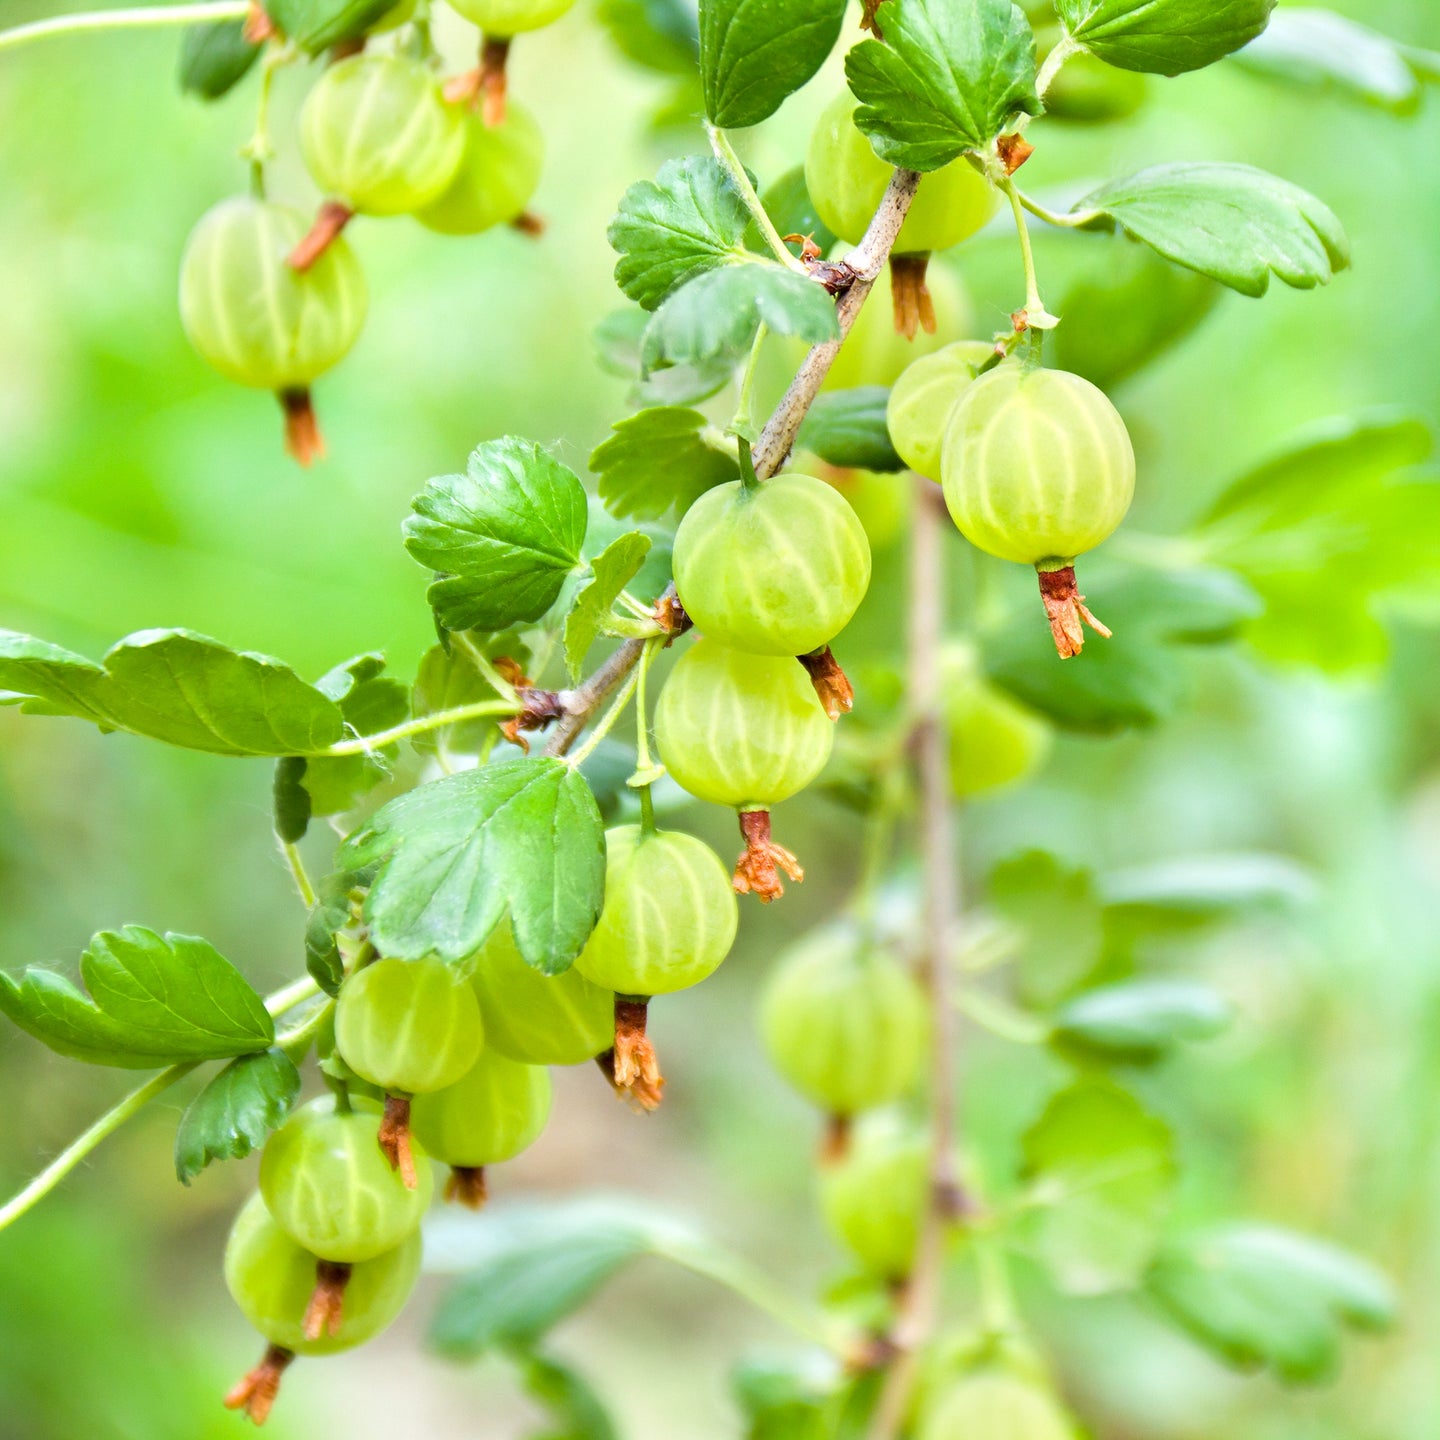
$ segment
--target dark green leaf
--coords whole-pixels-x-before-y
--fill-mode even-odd
[[[833,301],[822,285],[775,262],[757,260],[708,271],[675,291],[655,313],[645,333],[641,356],[648,372],[672,364],[700,365],[722,355],[737,358],[750,344],[761,322],[773,333],[795,336],[813,345],[840,337]]]
[[[700,64],[707,113],[712,123],[725,129],[753,126],[770,117],[786,99],[814,76],[836,43],[845,16],[846,0],[699,0]]]
[[[1076,207],[1076,212],[1095,210],[1169,260],[1218,281],[1246,295],[1257,298],[1267,292],[1272,274],[1293,288],[1307,289],[1326,284],[1350,263],[1349,243],[1338,219],[1326,205],[1296,185],[1248,165],[1210,163],[1155,166],[1095,191]]]
[[[317,682],[317,687],[339,703],[348,733],[357,737],[375,735],[402,722],[410,716],[410,696],[407,686],[383,674],[384,658],[377,655],[363,655],[335,668]],[[370,754],[312,758],[306,763],[302,783],[311,800],[311,813],[316,816],[340,815],[352,809],[359,798],[389,777],[389,766],[399,751],[393,743]]]
[[[439,621],[446,629],[501,631],[517,623],[537,621],[557,599],[566,579],[579,563],[587,516],[585,491],[575,474],[532,442],[509,437],[481,444],[470,456],[465,474],[433,478],[416,500],[404,527],[407,548],[415,560],[440,574],[427,593]]]
[[[185,1110],[175,1136],[175,1166],[178,1179],[186,1185],[213,1161],[243,1158],[264,1144],[267,1135],[285,1121],[300,1094],[300,1076],[291,1060],[277,1048],[235,1059],[208,1082]]]
[[[1044,851],[1032,850],[1002,862],[991,875],[989,890],[992,903],[1019,931],[1019,981],[1022,994],[1031,1004],[1050,1005],[1073,993],[1093,974],[1101,962],[1103,942],[1101,904],[1094,878],[1089,871],[1069,867],[1056,857]]]
[[[564,629],[564,646],[567,665],[572,682],[579,680],[585,657],[597,636],[603,632],[606,620],[617,597],[639,570],[651,547],[651,539],[637,530],[619,537],[591,562],[592,577],[578,592]]]
[[[131,1068],[155,1068],[177,1062],[224,1058],[266,1050],[274,1041],[274,1026],[262,1000],[234,967],[202,938],[156,933],[140,926],[127,926],[117,931],[98,932],[81,958],[80,970],[89,997],[63,976],[49,970],[30,967],[19,980],[0,973],[0,1008],[13,1022],[58,1053],[92,1063]]]
[[[688,77],[693,74],[697,62],[699,43],[697,19],[694,8],[683,0],[601,0],[596,15],[617,46],[628,59],[656,73]]]
[[[1390,1281],[1367,1261],[1327,1242],[1263,1224],[1232,1223],[1209,1228],[1168,1246],[1155,1263],[1148,1278],[1149,1293],[1191,1335],[1232,1365],[1249,1370],[1267,1368],[1291,1382],[1317,1382],[1331,1377],[1338,1366],[1345,1327],[1378,1332],[1394,1324],[1396,1301]]]
[[[272,790],[274,830],[284,844],[295,844],[305,837],[312,814],[310,796],[303,783],[307,762],[304,757],[284,757],[276,762]]]
[[[1264,30],[1276,0],[1056,0],[1056,10],[1068,31],[1098,57],[1120,68],[1173,76],[1207,66],[1250,42]]]
[[[528,1440],[618,1440],[617,1432],[602,1402],[584,1376],[571,1367],[549,1357],[530,1352],[517,1357],[525,1389],[530,1396],[544,1407],[549,1418],[544,1428],[531,1433]]]
[[[812,405],[799,434],[797,443],[831,465],[882,472],[903,471],[906,467],[890,440],[886,416],[889,388],[884,386],[869,386],[823,393]]]
[[[1070,1000],[1056,1015],[1054,1037],[1064,1053],[1094,1054],[1109,1060],[1145,1063],[1158,1059],[1179,1042],[1208,1039],[1224,1031],[1233,1017],[1233,1006],[1204,983],[1151,978],[1091,989]]]
[[[331,875],[321,882],[317,902],[310,912],[305,933],[305,946],[307,971],[326,993],[333,997],[337,995],[344,976],[344,967],[337,940],[337,933],[352,922],[349,876]]]
[[[266,0],[266,12],[282,34],[312,55],[318,54],[332,46],[363,37],[395,4],[397,0]]]
[[[868,40],[848,51],[846,74],[860,104],[854,119],[881,157],[892,164],[924,172],[939,169],[966,151],[979,151],[1012,126],[1018,113],[1037,113],[1040,107],[1035,91],[1035,42],[1029,23],[1011,0],[976,0],[960,5],[951,0],[887,0],[876,16],[886,41]]]
[[[696,409],[666,406],[644,410],[612,426],[612,435],[593,451],[589,460],[590,470],[599,477],[599,495],[613,514],[647,520],[658,519],[672,509],[680,515],[708,488],[740,478],[735,446]]]
[[[244,39],[244,20],[235,20],[208,25],[188,27],[183,34],[179,67],[179,78],[182,91],[210,100],[219,99],[244,77],[260,54],[261,46]]]
[[[434,955],[456,963],[475,953],[507,910],[518,948],[528,963],[548,974],[564,972],[582,948],[599,915],[604,885],[604,833],[596,804],[583,778],[562,760],[536,757],[494,764],[426,784],[388,803],[342,845],[336,864],[346,873],[377,866],[363,910],[374,944],[384,955],[411,960]]]
[[[71,716],[88,719],[105,730],[124,730],[178,746],[220,754],[281,756],[313,753],[341,739],[343,720],[338,706],[276,659],[228,648],[204,636],[182,630],[146,630],[122,639],[106,655],[102,665],[33,637],[0,630],[0,703],[19,703],[26,713]]]
[[[781,236],[796,235],[810,238],[823,254],[829,252],[838,239],[819,217],[808,189],[803,164],[786,172],[765,189],[761,197],[763,207]],[[756,250],[763,250],[764,243],[756,227],[752,226],[747,230],[746,243]]]
[[[732,264],[744,258],[742,240],[750,218],[744,202],[721,163],[710,157],[688,157],[665,162],[654,181],[639,181],[628,188],[608,229],[608,240],[619,256],[615,269],[616,283],[629,299],[652,311],[678,286],[713,267]]]

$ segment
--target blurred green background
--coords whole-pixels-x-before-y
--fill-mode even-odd
[[[95,654],[133,629],[181,624],[317,673],[357,651],[382,648],[403,677],[433,639],[421,572],[399,546],[398,523],[426,477],[458,468],[477,440],[514,432],[545,442],[576,468],[625,410],[625,383],[596,368],[590,330],[618,304],[604,228],[625,185],[703,143],[698,129],[649,124],[666,86],[619,58],[584,0],[558,25],[515,46],[512,87],[541,118],[550,152],[536,207],[550,224],[539,244],[511,232],[448,241],[407,222],[357,221],[352,236],[373,284],[372,318],[355,352],[316,388],[331,459],[303,473],[281,455],[277,406],[213,376],[187,348],[174,307],[177,264],[188,229],[208,206],[246,183],[235,149],[249,134],[256,77],[214,107],[183,98],[175,85],[176,33],[90,35],[0,56],[0,623]],[[1068,1394],[1099,1437],[1259,1440],[1431,1440],[1440,1428],[1440,1168],[1434,1143],[1440,1082],[1440,639],[1399,617],[1385,672],[1337,679],[1261,669],[1227,650],[1196,663],[1182,713],[1162,729],[1112,740],[1064,740],[1037,784],[971,807],[962,824],[971,892],[997,859],[1039,841],[1103,872],[1160,856],[1250,849],[1295,855],[1320,877],[1318,900],[1298,919],[1223,930],[1183,956],[1240,1006],[1233,1032],[1172,1061],[1143,1091],[1177,1128],[1186,1172],[1179,1213],[1255,1215],[1334,1237],[1384,1264],[1403,1288],[1403,1324],[1392,1337],[1351,1345],[1340,1383],[1311,1393],[1231,1376],[1134,1302],[1062,1303],[1032,1288]],[[1440,97],[1401,120],[1222,66],[1194,77],[1156,82],[1138,120],[1108,128],[1037,126],[1027,188],[1059,195],[1157,160],[1207,158],[1256,162],[1315,191],[1345,222],[1355,266],[1326,291],[1225,299],[1194,336],[1116,394],[1141,458],[1137,527],[1160,531],[1192,517],[1225,481],[1312,419],[1392,404],[1440,420]],[[181,1098],[157,1106],[0,1240],[0,1438],[121,1440],[239,1433],[217,1397],[256,1349],[219,1280],[220,1244],[253,1165],[219,1166],[182,1191],[168,1154]],[[95,929],[132,922],[206,935],[263,987],[296,973],[303,916],[268,830],[269,767],[202,757],[0,710],[0,965],[72,960]],[[687,1211],[803,1289],[840,1268],[810,1204],[812,1119],[764,1064],[750,1022],[757,979],[784,938],[831,914],[852,878],[853,846],[835,843],[838,812],[817,797],[786,806],[782,836],[805,857],[811,877],[770,912],[746,907],[740,948],[704,989],[657,1007],[655,1027],[672,1085],[663,1111],[640,1121],[587,1069],[560,1076],[555,1121],[536,1148],[496,1178],[503,1193],[620,1189]],[[772,1332],[704,1283],[642,1267],[561,1332],[634,1438],[736,1435],[725,1370],[735,1353]],[[356,1355],[297,1368],[272,1433],[510,1437],[530,1413],[502,1367],[459,1370],[423,1353],[423,1301],[389,1339]],[[119,1094],[127,1078],[58,1060],[7,1027],[0,1035],[0,1177],[10,1189]],[[1057,1079],[1053,1062],[967,1034],[968,1124],[1003,1154]],[[994,330],[1021,294],[1013,237],[1001,230],[946,258],[973,285],[978,332]],[[800,160],[811,119],[838,86],[838,63],[743,144],[763,182]],[[316,199],[290,141],[308,73],[279,75],[273,193],[307,206]],[[1334,7],[1413,44],[1440,47],[1434,0],[1338,0]],[[847,659],[890,642],[899,557],[888,554]],[[730,818],[698,812],[686,821],[729,854]],[[0,24],[22,23],[53,7],[3,0]],[[466,32],[453,21],[439,35],[456,68]]]

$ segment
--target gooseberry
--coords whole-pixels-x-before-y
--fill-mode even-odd
[[[452,0],[452,8],[488,35],[511,36],[547,26],[557,20],[573,6],[575,0]]]
[[[881,272],[832,364],[822,388],[827,391],[873,385],[892,385],[913,361],[960,339],[974,328],[973,307],[963,285],[948,266],[936,263],[927,269],[925,280],[938,322],[934,333],[921,330],[909,336],[896,328],[894,282],[889,268]]]
[[[1037,1383],[1001,1369],[981,1369],[939,1388],[923,1410],[916,1440],[952,1440],[961,1436],[985,1437],[989,1440],[1076,1440],[1076,1428],[1050,1392]]]
[[[463,121],[464,151],[452,181],[439,197],[416,212],[416,218],[429,229],[450,235],[476,234],[496,225],[508,223],[522,215],[538,187],[545,146],[538,125],[530,113],[511,101],[500,124],[491,126],[479,113],[467,112]]]
[[[887,406],[887,426],[893,446],[905,462],[915,472],[935,480],[940,477],[942,447],[951,412],[981,367],[994,357],[993,345],[979,341],[959,341],[915,360],[893,384]]]
[[[893,1113],[881,1111],[864,1117],[857,1125],[843,1153],[820,1171],[820,1199],[823,1216],[833,1235],[858,1259],[867,1271],[885,1279],[898,1280],[908,1275],[913,1265],[929,1191],[929,1144],[924,1134]]]
[[[974,652],[963,646],[949,647],[941,659],[942,709],[948,736],[949,771],[952,793],[962,798],[986,793],[1025,780],[1045,763],[1053,742],[1053,730],[1047,720],[986,679]]]

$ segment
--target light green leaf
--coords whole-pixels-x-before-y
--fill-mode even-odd
[[[609,242],[619,255],[614,276],[619,289],[645,309],[654,310],[679,285],[712,268],[745,259],[742,241],[750,217],[744,202],[720,163],[709,156],[667,160],[654,181],[641,181],[629,186],[607,231]]]
[[[1204,983],[1153,978],[1106,986],[1084,992],[1064,1005],[1056,1015],[1053,1039],[1065,1054],[1095,1055],[1107,1060],[1148,1063],[1158,1059],[1180,1042],[1208,1039],[1222,1032],[1233,1019],[1233,1006]]]
[[[96,934],[81,958],[80,971],[88,996],[66,978],[50,970],[31,967],[18,980],[0,972],[0,1008],[15,1024],[60,1054],[92,1063],[137,1069],[154,1068],[182,1061],[224,1058],[266,1050],[274,1042],[274,1025],[261,999],[240,973],[202,938],[157,933],[134,925]]]
[[[473,954],[508,910],[517,946],[527,962],[548,975],[567,970],[598,920],[604,889],[604,833],[596,803],[584,779],[565,762],[542,756],[489,765],[420,786],[385,805],[339,848],[336,867],[348,874],[375,868],[363,911],[373,941],[383,955],[405,959],[436,957],[458,963]]]
[[[421,660],[411,698],[411,710],[418,717],[500,698],[498,694],[467,655],[467,650],[472,645],[492,661],[508,660],[527,672],[532,656],[520,632],[512,630],[490,635],[474,633],[452,637],[449,651],[442,645],[433,646]],[[418,750],[433,754],[442,747],[451,752],[480,755],[497,733],[495,716],[460,722],[413,736],[410,743]]]
[[[633,62],[662,75],[689,77],[695,72],[699,45],[697,20],[694,8],[683,0],[599,0],[597,17],[621,52]]]
[[[415,560],[440,574],[427,593],[440,622],[446,629],[500,631],[519,623],[537,621],[552,605],[579,562],[587,520],[586,494],[578,476],[535,444],[512,436],[480,444],[468,459],[466,474],[433,478],[416,500],[404,527],[406,547]]]
[[[897,472],[907,468],[891,442],[887,420],[888,386],[867,386],[821,394],[812,405],[799,434],[797,443],[831,465],[882,472]]]
[[[350,735],[359,736],[378,734],[410,717],[409,687],[383,673],[385,662],[381,655],[362,655],[332,670],[318,681],[316,686],[339,704]],[[305,764],[301,784],[310,797],[312,816],[343,814],[352,809],[360,798],[388,778],[389,766],[399,752],[393,744],[371,755],[311,758]]]
[[[1097,57],[1119,68],[1173,76],[1207,66],[1250,42],[1264,30],[1276,0],[1056,0],[1056,8],[1066,29]]]
[[[1019,113],[1038,113],[1040,106],[1035,91],[1035,41],[1028,20],[1012,0],[976,0],[960,5],[951,0],[886,0],[876,15],[886,40],[866,40],[847,53],[846,71],[850,87],[860,102],[854,121],[870,138],[876,153],[891,164],[925,172],[941,168],[966,151],[979,151],[1012,127]]]
[[[1035,1247],[1061,1287],[1071,1294],[1096,1295],[1136,1285],[1152,1259],[1161,1219],[1168,1206],[1175,1175],[1172,1136],[1163,1121],[1147,1113],[1135,1097],[1107,1079],[1082,1079],[1056,1095],[1022,1140],[1026,1172],[1038,1210],[1033,1231]]]
[[[813,78],[836,43],[845,16],[846,0],[699,0],[700,66],[707,115],[715,125],[725,128],[751,127],[772,116],[786,98]]]
[[[1180,164],[1156,166],[1096,190],[1076,207],[1076,213],[1094,210],[1169,260],[1218,281],[1246,295],[1257,298],[1267,292],[1272,274],[1293,288],[1306,289],[1325,284],[1350,264],[1349,244],[1339,220],[1327,206],[1301,188],[1255,167],[1235,164]]]
[[[270,657],[232,650],[207,637],[183,630],[146,630],[122,639],[106,654],[102,666],[53,644],[14,632],[0,630],[0,703],[18,703],[26,713],[71,716],[89,720],[106,730],[123,730],[185,748],[227,755],[275,756],[311,754],[340,740],[343,727],[340,709],[322,692],[301,679],[293,670]]]
[[[1166,925],[1193,925],[1250,915],[1258,911],[1299,908],[1313,904],[1320,894],[1316,876],[1288,856],[1259,853],[1189,855],[1152,862],[1107,874],[1102,881],[1102,893],[1107,909],[1119,914],[1131,924]]]
[[[627,404],[638,409],[690,405],[714,395],[732,382],[737,372],[733,356],[717,356],[699,366],[671,366],[646,376],[641,356],[644,333],[651,317],[636,305],[612,313],[599,323],[594,333],[600,364],[607,372],[634,381],[627,395]]]
[[[1154,1264],[1147,1283],[1150,1294],[1191,1335],[1230,1364],[1245,1370],[1268,1368],[1290,1382],[1318,1382],[1330,1378],[1338,1367],[1345,1327],[1380,1332],[1395,1323],[1396,1299],[1389,1280],[1367,1261],[1332,1244],[1276,1227],[1248,1222],[1213,1226],[1167,1246]]]
[[[604,1405],[586,1378],[572,1367],[532,1351],[517,1357],[524,1386],[528,1394],[546,1410],[549,1419],[543,1430],[532,1432],[528,1440],[618,1440],[618,1433]]]
[[[740,478],[734,443],[725,437],[697,410],[675,406],[661,406],[644,410],[613,425],[611,437],[596,448],[589,457],[590,470],[599,477],[599,493],[607,508],[616,515],[655,521],[672,509],[680,515],[709,488]]]
[[[1068,867],[1054,855],[1034,849],[1004,861],[992,873],[989,888],[991,903],[1016,927],[1019,938],[1019,986],[1026,1001],[1046,1007],[1079,989],[1101,963],[1103,943],[1101,904],[1094,878],[1088,870]]]
[[[277,1048],[237,1058],[215,1075],[190,1103],[180,1121],[175,1140],[175,1166],[178,1179],[186,1185],[213,1161],[243,1158],[264,1144],[268,1135],[286,1120],[300,1093],[300,1075],[291,1060]]]
[[[585,657],[598,634],[602,632],[613,603],[643,564],[652,544],[650,537],[634,530],[619,537],[591,562],[592,577],[579,591],[564,627],[564,646],[567,665],[572,681],[579,680]]]

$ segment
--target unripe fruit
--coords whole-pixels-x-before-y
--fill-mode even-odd
[[[472,987],[448,965],[438,960],[405,961],[384,958],[348,975],[341,988],[335,1015],[336,1044],[344,1061],[363,1079],[390,1093],[415,1094],[437,1090],[454,1083],[470,1069],[481,1051],[484,1035],[480,1007]]]
[[[1054,75],[1044,97],[1045,117],[1080,123],[1104,123],[1130,118],[1144,106],[1149,90],[1147,75],[1117,68],[1082,49],[1072,55]],[[1059,30],[1047,27],[1037,33],[1038,50],[1045,56],[1060,38]]]
[[[290,208],[247,197],[235,197],[218,204],[202,218],[190,236],[181,264],[179,299],[182,323],[190,342],[205,361],[230,380],[248,386],[279,391],[302,389],[349,352],[364,325],[368,290],[358,261],[344,239],[337,239],[308,271],[299,274],[287,264],[287,254],[307,234],[307,220]]]
[[[871,947],[854,927],[843,923],[823,927],[785,950],[763,989],[760,1014],[761,1035],[770,1061],[799,1092],[828,1113],[843,1117],[896,1100],[910,1089],[919,1073],[928,1033],[924,996],[911,974],[890,956]]]
[[[379,1335],[398,1316],[415,1285],[421,1262],[421,1239],[414,1230],[397,1247],[354,1265],[344,1289],[343,1316],[336,1332],[307,1338],[304,1321],[316,1284],[316,1257],[289,1237],[273,1220],[260,1194],[249,1200],[234,1222],[226,1247],[224,1265],[227,1288],[247,1320],[269,1343],[302,1355],[328,1355],[350,1349]]]
[[[475,234],[516,219],[524,212],[538,187],[544,155],[544,139],[533,116],[513,101],[508,101],[504,119],[497,125],[489,125],[478,111],[467,111],[463,122],[464,150],[454,177],[439,197],[416,212],[416,218],[429,229],[452,235]]]
[[[746,654],[702,638],[679,660],[663,687],[655,712],[655,734],[661,756],[674,780],[698,799],[741,809],[764,809],[796,794],[818,776],[830,755],[834,726],[826,715],[803,668],[793,660]]]
[[[926,276],[938,322],[934,334],[920,330],[911,340],[897,330],[894,319],[894,282],[888,265],[880,274],[835,359],[822,387],[825,392],[869,385],[893,385],[912,362],[974,331],[973,307],[963,286],[950,268],[938,261],[929,265]]]
[[[941,1388],[923,1410],[916,1440],[953,1440],[973,1436],[987,1440],[1075,1440],[1077,1430],[1052,1395],[1038,1384],[1002,1370],[979,1370]]]
[[[868,137],[858,129],[853,119],[859,103],[847,89],[837,96],[822,114],[812,131],[805,163],[806,183],[820,219],[842,240],[858,244],[877,209],[895,170],[876,154]],[[925,177],[893,247],[898,254],[944,250],[970,237],[990,220],[998,206],[998,194],[977,170],[962,158]]]
[[[452,8],[489,36],[509,36],[544,27],[558,19],[572,7],[574,0],[451,0]]]
[[[730,952],[738,924],[738,906],[727,872],[716,854],[698,838],[677,830],[645,834],[638,824],[613,828],[606,832],[606,883],[602,915],[574,967],[589,979],[618,994],[647,997],[677,991],[697,984],[713,972]]]
[[[925,1135],[893,1114],[882,1112],[867,1117],[858,1124],[842,1157],[823,1168],[820,1174],[820,1195],[822,1214],[833,1235],[874,1275],[894,1281],[906,1277],[913,1265],[929,1191],[929,1144]]]
[[[999,558],[1036,565],[1067,564],[1099,544],[1119,526],[1131,504],[1135,480],[1134,453],[1123,421],[1103,392],[1079,376],[1007,362],[967,387],[951,416],[944,442],[941,467],[946,503],[958,528],[975,546]]]
[[[369,1260],[399,1245],[418,1228],[432,1196],[433,1177],[422,1153],[416,1155],[418,1185],[411,1191],[392,1168],[377,1144],[378,1108],[359,1100],[350,1111],[336,1111],[333,1097],[322,1097],[298,1109],[267,1141],[260,1165],[260,1191],[279,1228],[316,1257],[341,1264]]]
[[[548,1073],[543,1067],[522,1064],[487,1049],[462,1079],[445,1089],[416,1097],[409,1116],[412,1133],[435,1159],[457,1168],[474,1169],[508,1160],[529,1147],[544,1129],[551,1107],[551,1085]]]
[[[887,405],[887,425],[893,445],[907,465],[917,473],[936,480],[940,477],[943,442],[952,412],[981,367],[994,358],[994,347],[985,341],[960,341],[913,361],[894,384]]]
[[[559,975],[547,976],[526,963],[516,947],[509,923],[503,920],[475,958],[472,981],[484,1019],[486,1049],[531,1065],[571,1065],[589,1060],[609,1049],[613,1038],[614,993],[592,983],[574,967]]]
[[[982,794],[1026,779],[1044,765],[1053,744],[1053,731],[1048,721],[984,678],[976,656],[964,647],[952,647],[942,657],[942,708],[948,735],[950,788],[960,798]]]
[[[751,486],[737,480],[708,490],[688,509],[674,537],[673,568],[679,599],[700,632],[732,648],[763,656],[799,656],[824,647],[848,623],[867,591],[872,567],[868,540],[856,514],[836,489],[809,475],[790,473]]]
[[[906,477],[892,473],[828,468],[822,477],[846,499],[860,521],[872,550],[885,550],[907,532],[914,492]]]
[[[466,143],[460,110],[445,104],[433,73],[421,63],[398,56],[361,54],[331,65],[308,95],[301,114],[301,145],[307,167],[321,190],[339,199],[353,212],[384,217],[414,211],[435,201],[453,180]]]

